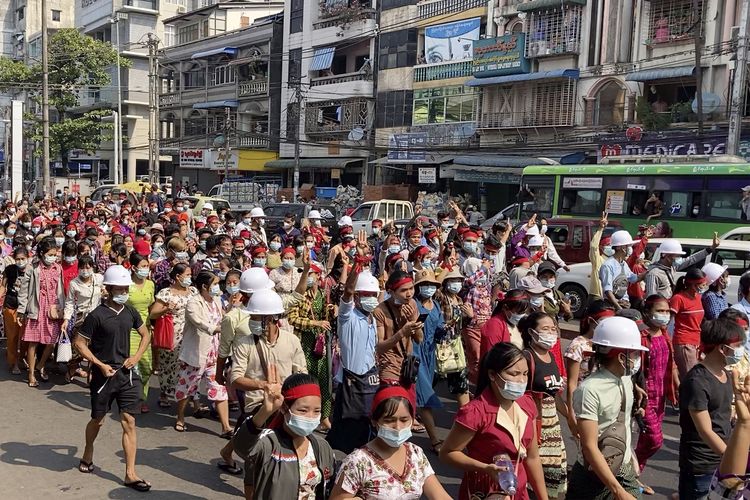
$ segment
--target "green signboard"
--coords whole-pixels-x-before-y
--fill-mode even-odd
[[[497,38],[474,40],[473,45],[473,62],[474,76],[480,78],[525,73],[530,72],[530,64],[525,55],[525,35],[521,33],[504,35]]]

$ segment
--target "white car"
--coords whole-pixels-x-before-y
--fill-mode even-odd
[[[739,277],[750,268],[750,241],[724,240],[720,245],[700,266],[701,267],[709,262],[715,262],[728,267],[729,273],[733,277],[729,287],[726,291],[730,304],[735,303],[738,292]],[[591,262],[570,265],[570,272],[559,271],[557,275],[557,286],[562,293],[567,294],[570,300],[572,312],[577,319],[583,315],[588,300],[591,271]],[[692,239],[680,238],[679,240],[686,255],[690,255],[712,245],[712,239]],[[645,251],[645,258],[650,262],[657,262],[660,257],[658,248],[665,239],[659,238],[650,239]],[[685,271],[677,273],[678,277],[683,275]]]
[[[722,240],[731,240],[750,241],[750,226],[741,226],[733,229],[723,234],[720,238]]]

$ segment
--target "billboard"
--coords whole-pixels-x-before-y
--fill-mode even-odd
[[[202,168],[204,165],[204,149],[180,149],[180,168]]]
[[[478,78],[490,77],[523,73],[527,73],[531,70],[529,61],[525,56],[525,33],[509,34],[495,38],[477,40],[473,42],[473,62],[474,76]]]
[[[472,43],[480,37],[481,18],[473,18],[465,20],[428,27],[425,30],[425,59],[428,64],[434,64],[462,60],[471,60],[473,56]]]
[[[395,134],[389,135],[389,148],[387,156],[388,160],[407,163],[412,162],[426,162],[425,148],[427,147],[427,132],[412,133]]]

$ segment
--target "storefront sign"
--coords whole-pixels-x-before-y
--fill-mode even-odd
[[[531,70],[529,62],[525,55],[525,34],[510,34],[495,38],[476,40],[473,45],[473,71],[475,77],[481,78],[523,73],[527,73]]]
[[[586,188],[601,189],[603,182],[603,178],[589,177],[580,178],[572,177],[567,177],[563,179],[563,188],[582,189]]]
[[[428,137],[426,132],[415,133],[393,134],[389,136],[389,148],[387,156],[388,160],[406,163],[421,162],[425,162],[425,149],[427,145],[427,139]]]
[[[204,150],[200,149],[180,149],[180,168],[202,168],[204,165]]]
[[[210,170],[226,170],[224,169],[234,170],[238,170],[238,158],[237,151],[235,150],[227,152],[223,150],[206,150],[206,164]]]
[[[627,136],[622,134],[605,137],[599,140],[598,159],[627,155],[676,156],[687,156],[700,155],[717,156],[726,154],[726,135],[709,135],[697,140],[695,136],[677,136],[654,138],[648,137],[645,132],[642,140],[632,140]],[[739,155],[750,161],[750,140],[743,138],[739,148]]]
[[[434,64],[452,61],[472,59],[472,42],[479,39],[481,23],[480,17],[428,27],[425,30],[425,59],[428,64]]]
[[[418,184],[433,184],[437,182],[436,168],[432,167],[419,167],[418,172]]]
[[[471,182],[479,182],[499,184],[509,184],[513,185],[520,184],[521,180],[520,169],[519,170],[519,174],[500,172],[472,171],[460,169],[454,169],[454,181]]]

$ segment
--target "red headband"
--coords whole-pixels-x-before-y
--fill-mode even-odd
[[[710,344],[700,343],[700,351],[707,354],[714,350],[716,348],[722,345],[728,345],[734,343],[741,342],[744,340],[736,337],[728,340],[720,344]]]
[[[413,283],[413,279],[410,277],[405,277],[397,281],[390,286],[390,290],[394,291],[407,284]]]
[[[296,256],[296,252],[294,248],[290,247],[287,247],[283,249],[281,253],[282,257],[288,254],[293,255],[291,256]]]
[[[741,318],[739,318],[735,320],[737,324],[745,329],[747,329],[750,324],[749,322]]]
[[[479,237],[479,235],[475,232],[471,230],[464,232],[462,236],[464,239],[469,238],[473,238],[478,239]]]
[[[685,279],[685,283],[692,284],[697,284],[704,283],[707,281],[706,278],[695,278],[691,279]]]
[[[615,312],[613,310],[609,309],[605,309],[603,310],[589,315],[589,318],[596,319],[606,318],[615,316]]]
[[[312,383],[304,384],[290,389],[286,391],[282,394],[286,402],[290,402],[305,397],[310,396],[314,396],[321,397],[321,391],[319,385]]]
[[[414,412],[414,404],[408,392],[402,386],[390,386],[378,391],[373,398],[371,410],[371,415],[374,414],[379,405],[386,400],[392,398],[403,398],[411,403],[412,417],[414,417],[413,410]]]

